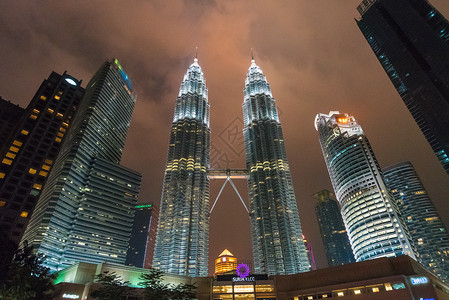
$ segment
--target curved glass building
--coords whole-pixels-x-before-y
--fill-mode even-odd
[[[196,58],[190,66],[181,84],[178,97],[176,101],[174,116],[172,125],[163,187],[155,249],[153,267],[167,273],[196,277],[208,275],[209,219],[209,181],[207,174],[210,162],[210,137],[208,93],[204,76]]]
[[[444,282],[449,282],[449,235],[440,217],[413,166],[410,162],[403,162],[395,165],[383,168],[384,177],[388,186],[397,200],[398,206],[403,216],[413,241],[419,254],[419,258],[423,266],[441,278]]]
[[[287,158],[282,130],[277,111],[276,102],[272,95],[270,87],[260,67],[252,60],[245,83],[243,108],[244,122],[244,127],[243,131],[245,143],[247,168],[249,172],[248,186],[250,202],[251,228],[255,273],[282,274],[291,274],[308,271],[310,267],[303,239],[298,210]]]
[[[391,257],[406,254],[416,259],[414,249],[411,245],[408,232],[399,213],[395,200],[387,188],[379,166],[373,151],[366,136],[354,117],[349,114],[342,114],[337,111],[332,111],[328,114],[318,114],[315,119],[315,127],[319,135],[319,139],[332,184],[337,198],[341,206],[342,215],[356,260],[360,261],[382,257]]]

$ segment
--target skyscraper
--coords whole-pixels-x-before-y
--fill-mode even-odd
[[[42,189],[45,185],[49,173],[52,169],[53,163],[60,151],[61,145],[65,138],[68,129],[77,110],[85,90],[80,86],[81,82],[66,73],[62,75],[52,72],[48,78],[44,80],[24,112],[21,108],[12,108],[10,104],[8,108],[0,114],[8,114],[2,121],[4,129],[9,128],[9,132],[3,136],[8,136],[0,152],[1,161],[0,168],[0,231],[18,244],[26,228]],[[12,121],[13,117],[17,117],[13,126]]]
[[[47,183],[43,190],[22,241],[27,240],[40,253],[44,254],[46,258],[45,264],[53,270],[59,270],[77,261],[94,262],[110,262],[124,264],[134,215],[134,207],[139,193],[141,176],[136,172],[119,165],[136,98],[127,75],[117,60],[112,60],[104,63],[88,83],[84,97],[60,154],[55,162]]]
[[[282,274],[291,274],[308,271],[310,267],[303,239],[298,210],[287,158],[282,130],[277,111],[276,102],[272,95],[270,87],[260,67],[252,60],[245,83],[243,108],[244,122],[244,127],[243,131],[246,151],[246,163],[249,174],[248,184],[250,203],[251,231],[252,238],[255,273]]]
[[[349,114],[341,114],[337,111],[332,111],[328,114],[318,114],[315,119],[315,127],[318,133],[323,154],[334,190],[341,207],[341,212],[356,261],[362,261],[382,257],[391,257],[406,254],[415,259],[415,251],[410,242],[410,237],[393,196],[389,191],[386,185],[376,158],[369,142],[361,127],[353,116]]]
[[[135,207],[135,213],[131,236],[126,260],[127,265],[143,268],[151,268],[153,259],[157,225],[159,214],[158,209],[151,203],[141,203]]]
[[[210,157],[210,137],[208,93],[204,76],[196,58],[189,67],[181,84],[175,107],[170,139],[162,193],[153,267],[167,273],[193,276],[191,277],[207,276],[208,272],[209,224],[209,180],[207,176]]]
[[[384,168],[383,171],[387,186],[390,188],[397,201],[400,210],[403,216],[415,246],[419,254],[419,259],[424,267],[440,277],[444,282],[449,282],[449,235],[427,192],[424,187],[413,166],[410,162],[404,162]]]
[[[16,126],[18,126],[18,121],[21,117],[24,111],[24,109],[17,105],[5,100],[0,96],[0,152],[4,144],[8,143],[8,138],[13,131]]]
[[[446,171],[449,174],[449,117],[449,70],[447,66],[449,62],[449,22],[426,0],[364,0],[358,8],[362,18],[356,22],[387,74]]]
[[[340,211],[340,209],[337,202],[331,198],[332,193],[328,190],[323,190],[314,195],[319,201],[315,207],[316,214],[327,260],[330,267],[351,263],[355,262],[354,256],[352,250],[343,220]]]

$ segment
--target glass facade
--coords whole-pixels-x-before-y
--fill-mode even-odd
[[[449,62],[449,22],[426,0],[364,0],[358,8],[362,17],[357,23],[364,36],[399,94],[446,171],[449,173],[449,119],[449,70],[447,66]]]
[[[55,272],[77,261],[96,262],[106,261],[124,264],[134,215],[134,208],[140,188],[141,175],[133,171],[119,165],[136,98],[125,72],[117,60],[112,60],[104,63],[90,81],[76,117],[68,133],[67,138],[49,176],[48,182],[43,191],[22,241],[27,240],[39,253],[43,253],[46,258],[45,264]]]
[[[343,221],[338,204],[335,200],[331,199],[332,193],[327,190],[323,190],[314,195],[319,201],[315,208],[317,218],[327,260],[330,267],[335,266],[342,265],[355,262],[348,236]]]
[[[167,273],[196,277],[208,275],[209,229],[209,181],[207,174],[210,162],[210,150],[209,105],[205,78],[196,58],[189,67],[180,86],[179,94],[176,101],[173,121],[171,130],[168,154],[162,193],[153,267]]]
[[[424,187],[413,166],[410,162],[403,162],[383,169],[385,179],[388,186],[397,200],[398,206],[403,216],[412,238],[414,244],[419,254],[419,260],[424,267],[441,278],[445,283],[449,282],[449,235],[427,192]]]
[[[243,105],[244,125],[243,131],[246,153],[246,164],[249,171],[248,185],[250,205],[251,230],[255,273],[276,274],[290,274],[309,271],[310,267],[303,239],[298,210],[285,148],[284,140],[275,100],[272,96],[270,87],[261,69],[253,60],[247,74],[244,91],[244,101]]]
[[[341,114],[337,111],[331,111],[328,115],[319,113],[316,117],[315,123],[324,157],[335,193],[341,207],[341,213],[348,234],[355,259],[360,261],[384,257],[392,257],[406,254],[415,259],[415,250],[410,243],[410,237],[393,196],[387,188],[376,158],[369,142],[361,127],[353,116],[348,114]]]

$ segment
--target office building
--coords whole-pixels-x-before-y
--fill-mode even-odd
[[[18,126],[18,121],[21,117],[24,111],[24,109],[17,105],[5,100],[0,96],[0,153],[4,145],[8,143],[9,137],[14,131],[15,127]]]
[[[11,239],[14,243],[18,244],[27,226],[41,192],[47,181],[48,176],[60,151],[62,143],[65,139],[73,118],[79,106],[85,90],[80,86],[81,82],[66,73],[61,75],[53,72],[42,83],[25,110],[11,104],[2,103],[2,118],[0,131],[9,130],[9,134],[5,141],[0,154],[0,231]]]
[[[400,211],[419,255],[418,259],[424,267],[436,275],[445,282],[449,284],[449,236],[447,231],[428,194],[414,168],[410,162],[403,162],[382,169],[387,185],[391,190],[396,199]]]
[[[318,114],[315,119],[315,127],[318,132],[319,140],[336,197],[341,207],[341,212],[356,261],[361,261],[384,257],[392,257],[407,254],[416,260],[415,251],[410,242],[410,236],[399,213],[396,202],[386,185],[376,158],[369,142],[361,127],[353,116],[349,114],[342,114],[337,111],[332,111],[328,114]]]
[[[331,267],[355,262],[354,256],[352,250],[346,230],[337,201],[331,199],[332,193],[328,190],[323,190],[314,195],[319,201],[315,207],[315,210],[326,256],[328,264]]]
[[[446,171],[449,173],[449,119],[449,67],[449,22],[426,0],[365,0],[357,7],[362,17],[356,22],[364,36],[413,117]]]
[[[153,267],[166,273],[196,277],[208,275],[209,229],[209,181],[207,173],[210,163],[210,137],[208,93],[205,78],[196,57],[194,61],[189,67],[181,84],[176,102],[171,132],[162,193]]]
[[[126,265],[144,268],[151,268],[153,259],[157,225],[159,214],[158,209],[151,203],[142,203],[135,206],[135,215],[127,254]]]
[[[215,261],[215,271],[214,275],[221,275],[230,272],[236,271],[237,269],[237,259],[231,252],[226,249],[218,256],[218,257]]]
[[[38,253],[42,253],[46,259],[44,264],[53,271],[57,271],[78,261],[92,262],[93,263],[107,261],[124,265],[134,216],[134,210],[140,187],[141,174],[119,165],[136,98],[128,77],[117,59],[105,62],[88,83],[85,94],[60,154],[54,163],[46,185],[43,190],[22,241],[27,240]]]
[[[317,268],[313,251],[313,248],[310,242],[306,239],[304,235],[303,234],[303,238],[306,250],[309,263],[310,267],[310,270],[317,270]]]
[[[245,82],[243,107],[244,125],[243,133],[246,152],[246,165],[249,172],[248,186],[250,202],[250,217],[255,273],[276,274],[291,274],[308,271],[310,267],[303,239],[301,225],[287,157],[282,129],[278,114],[275,100],[272,96],[270,86],[260,67],[252,60]]]

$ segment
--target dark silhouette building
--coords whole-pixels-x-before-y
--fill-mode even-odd
[[[331,199],[332,193],[328,190],[323,190],[314,195],[319,201],[315,208],[321,235],[329,267],[341,265],[355,262],[355,260],[346,230],[337,201]]]
[[[148,268],[152,267],[157,226],[158,218],[159,215],[158,210],[152,203],[143,203],[135,206],[135,213],[134,220],[126,261],[126,265],[144,268]]]
[[[1,115],[10,113],[6,123],[2,116],[2,128],[12,130],[2,148],[0,155],[0,232],[9,237],[14,243],[18,244],[26,228],[36,203],[51,171],[76,111],[84,94],[84,89],[80,86],[81,82],[66,73],[62,75],[52,72],[48,79],[44,80],[24,112],[17,108],[12,108],[9,103],[7,111],[2,110]],[[16,121],[14,127],[13,118],[20,116]]]
[[[8,138],[14,130],[14,128],[18,125],[18,121],[21,117],[24,109],[17,105],[5,100],[0,97],[0,152],[4,146],[8,142]]]
[[[364,0],[358,7],[361,17],[357,23],[376,56],[401,97],[447,173],[449,173],[449,106],[449,22],[426,0]]]

